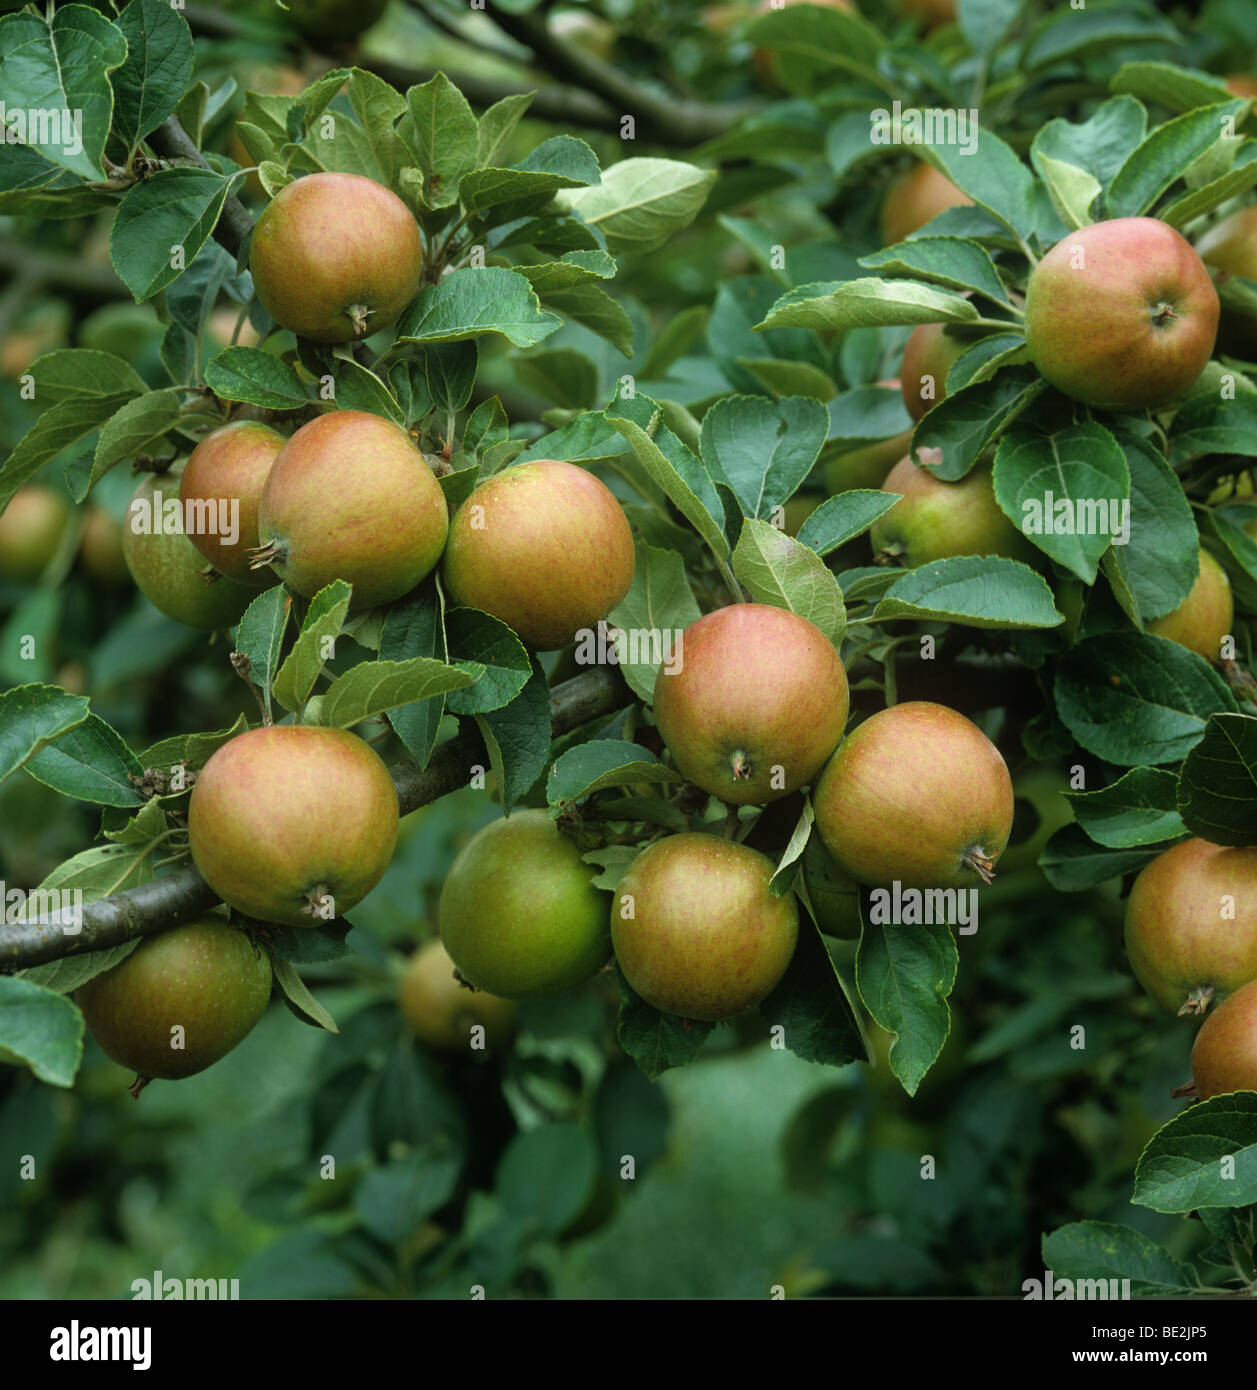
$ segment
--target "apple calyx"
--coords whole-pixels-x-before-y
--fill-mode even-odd
[[[320,883],[309,889],[306,895],[306,902],[300,912],[316,919],[327,920],[327,909],[330,905],[334,909],[334,897],[328,884]]]
[[[980,846],[973,846],[961,856],[962,863],[972,870],[981,878],[984,883],[989,884],[993,881],[997,856],[991,856]]]
[[[248,553],[251,558],[250,569],[255,570],[263,568],[275,562],[283,562],[287,557],[287,549],[278,541],[272,541],[268,545],[250,549]]]
[[[1204,985],[1193,988],[1189,993],[1186,1000],[1176,1013],[1178,1017],[1197,1015],[1204,1015],[1213,999],[1215,992],[1213,985]]]
[[[732,754],[730,765],[733,778],[736,781],[750,780],[754,774],[754,766],[745,750],[739,749]]]
[[[353,327],[355,336],[362,337],[367,334],[367,320],[374,314],[374,310],[363,304],[353,304],[346,307],[346,313]]]
[[[199,572],[200,577],[207,586],[215,583],[223,577],[220,571],[219,571],[212,566],[208,566]]]
[[[1151,321],[1157,328],[1163,328],[1177,320],[1178,316],[1173,305],[1167,302],[1163,301],[1156,305],[1151,314]]]

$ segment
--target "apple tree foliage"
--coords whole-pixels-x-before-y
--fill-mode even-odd
[[[1221,355],[1173,409],[1124,415],[1082,411],[1037,375],[1020,329],[1028,268],[1069,231],[1109,217],[1152,216],[1191,232],[1257,186],[1257,118],[1217,77],[1225,31],[1185,31],[1149,12],[959,0],[959,20],[924,40],[909,24],[805,7],[716,34],[691,5],[666,7],[671,30],[621,65],[630,82],[675,56],[717,104],[745,96],[753,49],[772,52],[777,83],[679,148],[536,121],[528,93],[472,100],[442,71],[407,85],[355,61],[320,71],[292,96],[247,91],[162,0],[132,0],[117,14],[72,4],[0,18],[0,86],[9,109],[63,105],[84,113],[81,150],[40,142],[0,145],[0,217],[99,224],[129,305],[30,363],[5,406],[0,505],[47,468],[77,501],[112,496],[136,459],[175,457],[233,410],[287,424],[335,407],[372,411],[407,427],[434,460],[450,507],[512,461],[568,459],[613,480],[637,538],[637,577],[610,622],[623,629],[682,629],[708,608],[743,597],[803,613],[838,646],[865,712],[902,698],[939,698],[982,720],[1017,773],[1049,783],[1053,832],[1008,881],[1052,906],[990,949],[939,926],[864,926],[855,946],[817,926],[829,869],[802,793],[743,820],[738,833],[778,862],[774,885],[807,908],[794,965],[738,1037],[779,1036],[802,1059],[838,1069],[866,1058],[871,1018],[903,1094],[925,1096],[983,990],[1000,1001],[961,1046],[984,1091],[959,1103],[949,1158],[912,1241],[846,1234],[813,1255],[838,1285],[935,1291],[955,1210],[1000,1186],[1008,1153],[1028,1168],[1043,1118],[1026,1091],[1067,1085],[1082,1060],[1104,1053],[1111,1087],[1148,1031],[1179,1028],[1137,1012],[1115,942],[1115,890],[1160,851],[1190,833],[1227,845],[1257,843],[1257,755],[1251,615],[1257,611],[1256,502],[1225,486],[1257,453],[1257,390],[1247,364]],[[602,888],[614,888],[644,838],[711,818],[653,739],[649,653],[592,688],[571,653],[544,664],[496,619],[447,605],[435,576],[395,605],[351,617],[344,583],[301,603],[278,587],[262,591],[227,640],[206,647],[144,605],[112,612],[103,629],[46,583],[13,594],[0,677],[0,781],[30,779],[97,811],[97,836],[44,879],[97,905],[172,878],[203,909],[186,856],[187,776],[248,722],[290,718],[357,730],[388,749],[405,808],[415,813],[486,764],[504,807],[545,806],[582,837]],[[378,1252],[396,1244],[422,1265],[428,1220],[466,1183],[482,1203],[429,1285],[478,1260],[510,1279],[589,1209],[629,1136],[646,1161],[660,1150],[667,1111],[650,1080],[720,1044],[711,1026],[659,1015],[620,979],[616,1029],[593,994],[530,1010],[497,1094],[398,1040],[394,1007],[379,995],[338,1024],[301,977],[350,961],[380,974],[403,937],[367,905],[350,921],[272,933],[277,983],[295,1016],[326,1031],[307,1117],[310,1152],[354,1151],[354,1238],[296,1237],[317,1293],[390,1286]],[[1039,563],[959,556],[909,571],[870,564],[865,535],[895,495],[860,488],[822,500],[792,536],[782,520],[825,456],[902,433],[911,423],[889,379],[914,324],[952,324],[967,345],[912,440],[957,481],[993,450],[995,498],[1015,524],[1031,496],[1130,503],[1130,536],[1035,534]],[[275,335],[249,278],[244,157],[268,197],[307,171],[352,171],[387,185],[412,209],[432,253],[421,292],[393,329],[354,350]],[[1188,1107],[1158,1130],[1126,1173],[1139,1207],[1193,1216],[1209,1233],[1187,1259],[1129,1226],[1085,1219],[1044,1236],[1042,1258],[1058,1275],[1131,1278],[1141,1293],[1226,1286],[1235,1258],[1252,1264],[1257,1193],[1257,1097],[1244,1093]],[[74,1086],[84,1042],[72,990],[134,949],[139,929],[96,942],[88,935],[32,957],[19,920],[0,929],[0,1050],[50,1087]],[[918,151],[970,198],[895,246],[876,248],[876,201],[905,150],[869,142],[869,110],[891,104],[982,111],[977,151],[937,142]],[[1238,605],[1235,659],[1219,666],[1147,630],[1192,589],[1202,544],[1226,567]],[[836,1083],[804,1107],[786,1139],[789,1180],[806,1191],[850,1112],[850,1088]],[[93,699],[67,690],[43,636],[89,630]],[[844,1174],[899,1210],[912,1179],[846,1153]],[[141,676],[175,707],[155,738],[129,720],[125,691]],[[1083,1147],[1104,1147],[1109,1117],[1103,1094],[1071,1114]],[[246,678],[235,723],[202,726],[235,662]],[[428,851],[398,852],[437,883],[460,831],[451,822]],[[277,1178],[273,1204],[291,1217],[319,1202],[313,1187]],[[234,346],[211,328],[224,302],[257,342]],[[487,1174],[477,1148],[512,1120],[519,1128]],[[400,873],[380,889],[394,916],[412,911]],[[657,91],[642,83],[643,129],[664,130]],[[1091,894],[1109,907],[1088,929],[1070,897]],[[1223,304],[1257,305],[1257,283],[1233,279]],[[33,631],[36,655],[18,662],[9,648]]]

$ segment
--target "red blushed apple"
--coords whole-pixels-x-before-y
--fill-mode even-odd
[[[958,206],[972,206],[972,200],[949,179],[930,164],[922,162],[895,180],[887,192],[881,211],[881,227],[884,246],[888,246],[905,240],[945,210]]]
[[[1032,272],[1026,294],[1025,331],[1030,355],[1043,376],[1066,395],[1085,404],[1116,410],[1160,407],[1175,398],[1199,376],[1213,351],[1219,320],[1219,299],[1202,259],[1176,230],[1151,217],[1108,220],[1076,230],[1054,246]]]
[[[826,848],[846,873],[870,886],[962,888],[989,880],[1011,833],[1015,798],[1008,770],[997,748],[976,725],[954,710],[931,702],[909,702],[889,707],[870,717],[846,738],[821,775],[812,795],[817,829]]]
[[[1193,1045],[1191,1061],[1196,1093],[1200,1099],[1207,1100],[1217,1095],[1257,1090],[1257,981],[1253,981],[1235,992],[1212,1012],[1202,1025]]]
[[[1148,632],[1175,641],[1215,663],[1220,662],[1222,640],[1233,632],[1234,607],[1230,581],[1224,569],[1212,555],[1201,548],[1199,574],[1190,592],[1178,608],[1148,624]]]
[[[694,784],[729,804],[761,804],[781,798],[813,779],[837,744],[846,724],[849,698],[845,670],[831,642],[812,622],[787,610],[760,604],[734,604],[705,615],[684,631],[680,668],[672,673],[663,665],[656,679],[653,701],[657,726],[679,770]]]
[[[1125,944],[1132,967],[1143,988],[1163,1009],[1180,1014],[1204,1013],[1212,1001],[1220,1000],[1257,977],[1257,848],[1225,848],[1194,837],[1170,848],[1140,871],[1128,900],[1125,923]]]
[[[230,579],[257,587],[274,583],[277,577],[271,570],[253,571],[248,551],[258,547],[258,512],[262,489],[276,456],[285,444],[284,436],[262,423],[240,420],[213,431],[202,439],[185,463],[178,493],[187,513],[188,503],[203,505],[218,523],[224,504],[237,508],[237,527],[234,539],[217,524],[212,528],[196,526],[187,536],[211,565]]]
[[[905,346],[901,375],[901,388],[905,406],[911,416],[918,421],[936,404],[946,397],[947,375],[955,361],[971,344],[947,332],[944,324],[922,324],[914,329]]]

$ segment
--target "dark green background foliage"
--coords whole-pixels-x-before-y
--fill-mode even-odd
[[[424,764],[455,733],[484,738],[490,788],[454,790],[408,815],[387,877],[344,923],[270,935],[285,980],[242,1046],[202,1075],[127,1096],[129,1077],[84,1036],[71,991],[131,946],[0,974],[0,1296],[121,1298],[149,1274],[240,1278],[243,1297],[604,1297],[883,1294],[1017,1295],[1028,1277],[1130,1277],[1138,1294],[1254,1286],[1257,1098],[1247,1092],[1184,1109],[1193,1023],[1160,1014],[1134,983],[1122,949],[1123,898],[1134,872],[1185,834],[1251,844],[1257,747],[1249,705],[1257,547],[1243,529],[1257,506],[1219,484],[1257,457],[1257,389],[1243,360],[1217,361],[1177,411],[1085,418],[1031,366],[1019,327],[1028,265],[1075,226],[1115,216],[1157,216],[1194,234],[1257,185],[1257,124],[1222,78],[1257,71],[1257,3],[1052,5],[960,0],[958,21],[926,35],[889,0],[757,17],[751,4],[613,0],[577,5],[396,0],[362,39],[306,40],[265,0],[204,9],[136,0],[8,14],[0,23],[0,85],[10,109],[37,103],[46,59],[74,75],[63,99],[86,113],[81,155],[0,144],[0,505],[35,478],[79,507],[37,582],[0,581],[0,876],[9,888],[81,887],[89,902],[185,868],[185,793],[143,783],[144,769],[204,760],[264,705],[370,736],[388,764]],[[433,579],[385,611],[349,618],[346,584],[292,607],[267,590],[233,633],[207,638],[164,617],[131,587],[90,577],[76,551],[88,506],[122,519],[140,462],[180,456],[230,408],[292,427],[315,414],[332,381],[335,403],[397,419],[435,459],[451,506],[511,461],[557,457],[592,467],[623,501],[637,540],[637,576],[616,622],[678,628],[736,595],[801,611],[841,647],[859,713],[916,697],[960,707],[1000,744],[1018,792],[1015,832],[974,934],[867,923],[858,942],[822,934],[805,912],[796,962],[759,1012],[715,1028],[658,1015],[612,970],[569,997],[524,1005],[513,1044],[492,1057],[429,1053],[407,1034],[395,1001],[406,955],[434,934],[441,881],[458,849],[506,803],[561,812],[610,889],[647,833],[722,823],[674,775],[647,714],[654,668],[631,665],[616,695],[554,727],[548,691],[583,673],[570,651],[537,658],[487,614],[447,609]],[[953,481],[993,448],[996,496],[1011,516],[1047,473],[1059,496],[1104,487],[1133,506],[1130,546],[1041,544],[1040,564],[958,557],[907,572],[875,566],[866,533],[889,499],[864,489],[826,500],[787,543],[778,508],[824,496],[820,460],[909,428],[893,378],[911,327],[943,321],[973,337],[914,442],[940,448]],[[432,254],[423,290],[395,327],[341,353],[273,331],[247,274],[250,220],[293,176],[342,169],[388,184],[413,210]],[[892,102],[981,112],[980,152],[925,151],[972,199],[895,248],[881,245],[879,207],[915,152],[869,143],[869,110]],[[1236,665],[1224,671],[1144,629],[1190,590],[1202,542],[1227,567],[1236,599]],[[743,820],[741,834],[780,863],[779,885],[815,899],[826,872],[802,793]],[[1223,303],[1256,305],[1257,283],[1235,280]],[[230,670],[232,650],[248,653],[258,696]],[[311,660],[322,634],[339,635],[333,661]]]

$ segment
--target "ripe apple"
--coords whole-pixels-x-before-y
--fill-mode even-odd
[[[1221,1094],[1257,1090],[1257,980],[1239,989],[1206,1018],[1195,1039],[1191,1061],[1196,1093],[1202,1101]]]
[[[272,564],[283,581],[307,598],[337,579],[353,584],[353,607],[357,610],[391,602],[414,588],[437,565],[447,538],[448,512],[442,488],[407,432],[387,419],[362,411],[342,410],[323,415],[299,428],[277,454],[262,487],[258,516],[259,549],[254,556],[255,565]]]
[[[417,222],[405,203],[386,187],[358,174],[325,172],[305,175],[286,186],[272,199],[257,221],[250,246],[250,266],[258,298],[280,326],[315,342],[343,343],[372,334],[392,324],[417,295],[424,263]]]
[[[1251,205],[1230,214],[1207,231],[1196,244],[1197,252],[1205,263],[1217,272],[1218,283],[1224,283],[1231,275],[1257,281],[1257,205]],[[1219,344],[1227,353],[1251,361],[1257,354],[1257,318],[1230,307],[1222,307],[1219,326]]]
[[[439,926],[442,940],[459,973],[470,984],[506,999],[544,998],[571,990],[596,975],[609,960],[608,893],[593,887],[594,870],[582,861],[580,851],[543,810],[523,810],[484,826],[457,855],[443,885],[439,908]]]
[[[219,917],[207,916],[143,939],[124,960],[80,986],[75,996],[89,1030],[107,1056],[145,1078],[179,1079],[201,1072],[239,1045],[262,1016],[271,994],[272,972],[269,957],[244,934]]]
[[[124,583],[130,578],[123,548],[123,527],[104,507],[93,505],[87,510],[80,539],[79,557],[87,574],[104,584],[113,585]]]
[[[483,1043],[486,1051],[500,1050],[508,1041],[515,1025],[518,1010],[515,1003],[461,984],[455,977],[455,966],[440,940],[432,940],[411,955],[401,982],[399,1000],[402,1013],[412,1032],[428,1046],[447,1051],[468,1051],[472,1043],[471,1029],[478,1026],[484,1029]]]
[[[634,859],[619,885],[610,918],[616,960],[632,988],[656,1010],[711,1023],[735,1017],[761,1001],[777,985],[788,967],[797,941],[798,913],[792,893],[776,896],[768,888],[776,866],[766,856],[742,844],[701,833],[681,833],[654,843]]]
[[[909,429],[901,434],[835,455],[823,461],[825,483],[830,494],[834,495],[853,489],[878,489],[882,487],[891,468],[910,451],[913,431]]]
[[[697,786],[730,804],[763,804],[789,794],[815,777],[841,739],[850,705],[846,673],[832,644],[812,622],[787,610],[761,604],[739,603],[708,613],[689,626],[682,636],[680,669],[672,673],[661,665],[652,696],[657,727],[680,772]]]
[[[633,580],[635,561],[632,533],[620,504],[608,488],[589,471],[564,461],[536,460],[506,468],[479,485],[460,506],[452,519],[441,573],[453,603],[482,610],[506,623],[528,644],[543,651],[565,647],[581,630],[594,628],[626,595]]]
[[[38,578],[53,557],[71,514],[70,504],[60,492],[40,484],[29,484],[18,489],[0,516],[0,575],[18,582],[29,582]]]
[[[889,246],[905,240],[944,211],[952,207],[973,205],[973,200],[932,165],[923,161],[894,180],[887,192],[881,210],[881,227],[883,244]]]
[[[901,10],[905,15],[919,18],[927,32],[956,19],[956,0],[901,0]]]
[[[946,332],[944,324],[923,324],[914,329],[905,346],[901,375],[901,386],[905,407],[914,420],[920,420],[933,406],[946,397],[947,376],[956,359],[971,345]]]
[[[364,898],[382,877],[392,857],[398,829],[398,798],[387,768],[367,743],[342,729],[304,725],[275,725],[252,729],[218,748],[197,776],[189,804],[188,825],[191,854],[199,873],[222,899],[249,917],[294,926],[306,926],[343,914]]]
[[[266,587],[278,578],[271,569],[253,570],[249,552],[259,547],[258,512],[262,489],[274,460],[286,441],[283,436],[266,425],[251,421],[238,421],[212,431],[199,442],[186,463],[180,484],[180,498],[186,509],[191,505],[208,511],[214,526],[200,526],[188,536],[197,549],[219,572],[236,581],[255,587]],[[237,515],[235,540],[224,535],[226,518],[218,517],[221,509],[234,503]]]
[[[1011,833],[1014,797],[1010,776],[998,749],[975,724],[950,708],[930,702],[906,702],[879,711],[849,734],[824,770],[813,794],[817,830],[838,865],[859,881],[874,886],[961,888],[989,880]]]
[[[379,20],[386,9],[387,0],[287,0],[286,16],[296,30],[308,38],[317,39],[342,40],[356,38]]]
[[[1243,74],[1234,74],[1225,78],[1225,85],[1232,94],[1239,97],[1257,100],[1257,78]]]
[[[1227,848],[1194,837],[1170,848],[1148,864],[1137,877],[1128,900],[1125,927],[1126,948],[1133,970],[1145,990],[1162,1007],[1177,1014],[1204,1013],[1212,1000],[1220,1000],[1257,976],[1257,848]]]
[[[1202,548],[1200,552],[1200,568],[1198,576],[1187,596],[1177,608],[1148,624],[1148,632],[1177,642],[1213,662],[1219,662],[1222,640],[1233,632],[1234,607],[1230,582],[1225,570],[1213,556]]]
[[[145,474],[132,495],[122,536],[122,547],[127,566],[140,591],[163,613],[187,625],[207,632],[222,629],[236,624],[257,591],[217,575],[182,530],[166,531],[166,508],[177,506],[182,466],[178,466],[162,474]],[[141,529],[157,524],[160,517],[163,530]]]
[[[994,496],[991,462],[979,462],[963,480],[945,482],[907,456],[888,473],[882,489],[903,497],[874,523],[869,535],[879,563],[893,561],[912,567],[949,557],[995,555],[1029,561],[1034,555],[1033,547],[1000,509]]]
[[[1027,285],[1024,328],[1031,358],[1044,377],[1065,394],[1088,405],[1120,410],[1164,406],[1198,378],[1213,352],[1219,317],[1219,300],[1204,263],[1179,232],[1155,218],[1139,217],[1109,220],[1078,229],[1056,244],[1033,270]]]

